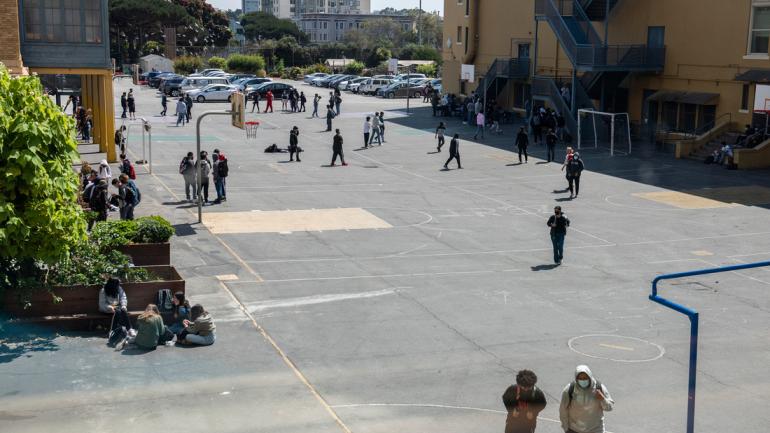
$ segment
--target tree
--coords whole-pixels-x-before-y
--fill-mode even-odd
[[[271,14],[264,12],[254,12],[243,15],[241,22],[246,38],[251,40],[264,39],[274,39],[278,40],[286,36],[293,36],[298,42],[305,43],[308,41],[308,37],[304,32],[300,31],[296,24],[288,19],[280,19]]]
[[[183,7],[165,1],[149,0],[110,0],[109,7],[111,42],[111,50],[122,63],[135,62],[142,53],[141,49],[147,41],[163,42],[163,28],[167,26],[185,26],[195,21]]]
[[[203,65],[202,58],[195,56],[178,56],[174,61],[174,69],[176,73],[183,74],[190,74],[198,70],[202,69]]]
[[[71,166],[78,157],[73,120],[60,110],[45,93],[37,77],[11,78],[6,69],[0,65],[0,94],[5,95],[0,100],[0,179],[0,261],[7,270],[9,263],[42,263],[53,264],[67,257],[73,247],[85,238],[86,221],[82,210],[78,204],[79,181]],[[1,286],[9,282],[0,280]]]
[[[430,46],[413,44],[406,44],[401,50],[399,54],[399,59],[412,60],[432,60],[440,64],[442,59],[441,54],[434,48]]]
[[[347,74],[360,75],[363,70],[365,66],[363,63],[356,61],[352,61],[354,62],[348,63],[345,67],[344,72]]]
[[[184,8],[194,21],[192,25],[185,27],[182,31],[177,33],[177,42],[179,46],[202,47],[214,46],[221,47],[226,46],[228,42],[233,36],[229,28],[229,20],[225,13],[217,10],[204,0],[172,0],[174,4],[178,5]]]

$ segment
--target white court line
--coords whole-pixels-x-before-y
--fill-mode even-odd
[[[454,271],[430,273],[417,273],[395,274],[363,275],[328,277],[314,277],[302,278],[280,279],[267,279],[262,282],[266,283],[289,282],[314,281],[341,280],[364,279],[388,278],[411,277],[434,276],[468,275],[477,274],[506,273],[509,272],[521,272],[521,269],[505,269],[501,270],[484,270],[462,271]],[[241,282],[233,281],[229,284],[238,284]]]
[[[396,293],[396,290],[407,288],[408,287],[398,287],[398,288],[358,293],[334,294],[321,295],[262,302],[253,304],[246,304],[249,311],[254,313],[276,308],[286,308],[320,304],[350,300],[371,298],[388,295]]]
[[[770,251],[765,251],[767,252],[761,252],[748,254],[730,255],[726,257],[730,258],[747,257],[765,255],[770,255]]]

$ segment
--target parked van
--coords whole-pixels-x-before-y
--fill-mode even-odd
[[[359,88],[359,93],[364,94],[375,95],[378,90],[390,84],[392,81],[391,79],[379,78],[370,78],[362,84]]]
[[[227,78],[223,77],[187,77],[181,84],[181,88],[182,92],[194,89],[202,88],[210,84],[221,84],[228,85],[230,84]]]
[[[395,77],[395,81],[407,81],[407,79],[411,81],[413,81],[419,79],[423,79],[427,78],[425,74],[417,73],[406,73],[404,74],[400,74]]]

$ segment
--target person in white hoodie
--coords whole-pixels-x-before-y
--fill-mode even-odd
[[[612,411],[614,403],[609,392],[605,386],[596,380],[588,366],[584,365],[578,365],[575,372],[575,379],[568,384],[563,391],[559,410],[561,426],[565,433],[605,433],[604,422],[604,411]]]
[[[106,159],[102,159],[99,165],[98,178],[101,179],[105,179],[109,185],[112,177],[111,169]]]

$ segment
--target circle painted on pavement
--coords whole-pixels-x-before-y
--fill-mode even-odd
[[[590,334],[571,338],[568,342],[568,347],[574,352],[592,358],[608,360],[618,362],[634,363],[654,361],[661,358],[665,353],[665,349],[661,346],[652,342],[634,337],[606,334]]]

